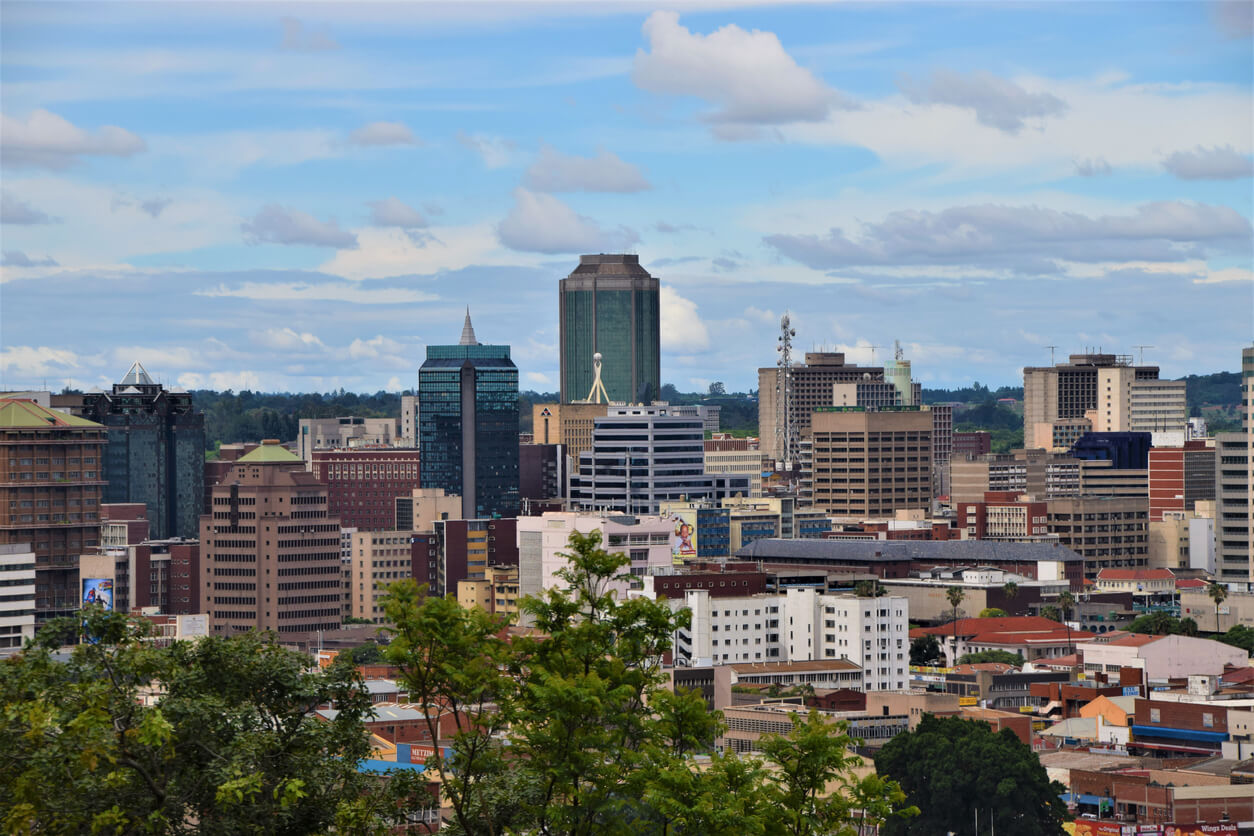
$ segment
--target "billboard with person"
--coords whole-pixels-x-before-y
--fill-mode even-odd
[[[113,610],[113,579],[86,578],[82,580],[83,594],[82,603],[84,607],[91,605],[98,605],[107,610]]]
[[[698,553],[697,548],[698,544],[696,522],[697,512],[693,510],[681,510],[670,513],[671,533],[670,540],[673,563],[679,565],[689,559],[695,559]]]

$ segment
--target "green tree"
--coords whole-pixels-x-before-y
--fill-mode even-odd
[[[935,666],[944,662],[944,655],[937,637],[931,633],[912,640],[910,648],[910,665],[915,666]]]
[[[986,723],[954,718],[940,718],[925,714],[915,731],[901,734],[886,744],[874,760],[879,774],[900,784],[908,802],[922,811],[916,819],[889,819],[882,832],[890,836],[933,836],[938,833],[972,833],[973,810],[980,809],[980,833],[1012,833],[1020,836],[1054,836],[1061,833],[1067,810],[1059,795],[1065,788],[1049,779],[1036,754],[1009,729],[994,734]]]
[[[957,632],[958,628],[958,609],[965,597],[965,593],[960,586],[949,586],[946,591],[946,597],[952,608],[953,616],[953,637],[954,641],[953,652],[955,661],[958,653],[958,636]]]
[[[52,622],[29,648],[0,664],[0,824],[6,833],[250,834],[306,834],[336,829],[379,833],[404,806],[430,803],[424,787],[409,773],[382,785],[357,770],[357,763],[370,753],[364,720],[373,709],[356,672],[346,664],[310,671],[306,659],[257,634],[207,638],[155,648],[143,623],[93,608],[80,618]],[[89,641],[75,646],[67,662],[52,658],[64,634],[81,628]],[[313,715],[314,708],[332,702],[338,711],[329,721]]]
[[[1017,596],[1019,592],[1019,587],[1017,583],[1013,581],[1007,581],[1002,588],[1003,593],[1007,600],[1009,606]]]
[[[990,607],[982,609],[977,617],[982,618],[997,618],[1006,617],[1009,615],[1004,609]]]
[[[1042,617],[1058,622],[1062,622],[1062,614],[1058,607],[1054,605],[1046,605],[1040,608],[1040,613]]]
[[[1057,596],[1057,605],[1061,611],[1063,622],[1066,628],[1068,650],[1068,654],[1074,652],[1072,647],[1069,618],[1070,611],[1075,607],[1075,599],[1073,595],[1070,591],[1064,591]]]
[[[1165,611],[1156,610],[1137,617],[1128,626],[1128,631],[1137,633],[1155,635],[1168,635],[1177,633],[1180,629],[1178,620]]]
[[[1226,633],[1216,638],[1222,642],[1242,649],[1249,653],[1254,654],[1254,630],[1244,625],[1238,624],[1231,627]]]
[[[1226,586],[1215,582],[1208,585],[1206,590],[1207,594],[1213,601],[1215,605],[1216,621],[1216,634],[1220,633],[1220,606],[1226,599],[1228,595],[1228,590]]]
[[[964,654],[959,660],[959,664],[976,664],[993,662],[1007,664],[1022,667],[1026,662],[1021,654],[1002,650],[987,650],[974,653]]]
[[[353,666],[377,664],[383,660],[383,653],[378,644],[374,642],[369,642],[350,649],[345,654]]]
[[[875,597],[881,597],[887,594],[887,590],[885,586],[877,580],[862,580],[855,584],[854,592],[856,596],[872,598]]]

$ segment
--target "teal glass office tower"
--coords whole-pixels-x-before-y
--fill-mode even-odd
[[[519,508],[519,439],[518,370],[510,357],[510,346],[482,345],[476,340],[468,310],[459,344],[427,347],[426,358],[419,371],[419,402],[418,435],[420,454],[420,479],[422,488],[443,488],[446,493],[462,496],[462,519],[517,516]]]
[[[602,382],[611,401],[624,403],[649,402],[660,397],[660,326],[659,281],[639,265],[639,256],[627,254],[580,255],[580,263],[569,276],[561,280],[559,289],[560,353],[560,396],[563,404],[588,398],[594,381],[593,354],[602,354]]]

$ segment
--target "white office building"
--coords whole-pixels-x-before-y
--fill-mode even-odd
[[[20,649],[26,641],[35,637],[35,586],[36,582],[35,555],[29,544],[17,544],[0,545],[0,655],[8,654]]]
[[[781,594],[766,594],[738,597],[713,597],[708,590],[687,590],[683,599],[672,599],[672,607],[688,607],[692,614],[690,626],[677,632],[674,651],[676,665],[697,667],[728,664],[813,661],[847,659],[863,667],[865,690],[896,690],[909,688],[908,598],[893,596],[869,598],[821,593],[813,589],[791,589]]]

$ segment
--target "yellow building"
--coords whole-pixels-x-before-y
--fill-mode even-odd
[[[365,618],[377,623],[383,623],[385,619],[379,600],[383,595],[385,585],[414,576],[410,531],[374,531],[352,533],[352,548],[349,572],[350,576],[347,615],[357,618]]]
[[[608,404],[547,403],[533,405],[533,442],[539,444],[560,444],[566,446],[566,453],[577,465],[581,452],[592,450],[592,437],[595,418],[607,416]]]
[[[490,613],[510,616],[512,622],[518,611],[519,586],[517,566],[491,566],[486,568],[482,579],[462,580],[458,582],[457,595],[459,604],[466,608],[478,607]]]

